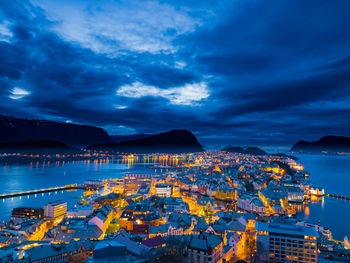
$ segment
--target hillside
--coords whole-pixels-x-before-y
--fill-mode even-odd
[[[246,147],[248,148],[238,147],[228,146],[222,149],[224,151],[235,153],[247,154],[254,155],[267,155],[267,153],[261,149],[257,147]]]
[[[58,122],[43,120],[33,120],[10,117],[0,115],[0,143],[13,142],[17,141],[50,140],[59,141],[70,145],[85,146],[93,144],[108,143],[112,142],[109,136],[103,129],[92,126]]]
[[[133,134],[131,135],[111,135],[110,137],[113,142],[116,143],[124,142],[147,138],[153,135],[143,134]]]
[[[142,153],[175,153],[192,152],[196,152],[203,151],[202,147],[199,143],[197,139],[190,131],[186,130],[171,130],[171,131],[159,134],[153,135],[149,137],[130,141],[126,141],[118,143],[105,144],[93,145],[88,149],[99,151],[101,150],[111,152],[119,152]]]
[[[324,152],[331,153],[350,153],[350,139],[349,137],[339,136],[325,136],[320,139],[316,141],[312,142],[302,141],[302,140],[298,142],[292,147],[290,151],[292,152],[303,153],[326,153]]]

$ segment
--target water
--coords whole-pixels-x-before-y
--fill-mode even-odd
[[[350,156],[322,155],[300,154],[295,154],[295,156],[299,158],[301,163],[304,165],[304,169],[310,173],[310,180],[325,189],[325,193],[338,194],[350,197]],[[325,197],[318,203],[311,203],[308,208],[303,208],[303,213],[299,214],[299,218],[303,219],[311,223],[317,224],[319,221],[322,226],[329,227],[335,239],[342,240],[345,235],[350,235],[350,226],[349,222],[350,216],[350,201],[346,201],[329,197]]]
[[[325,188],[325,192],[331,194],[339,194],[345,196],[350,196],[350,156],[324,155],[302,154],[296,154],[295,156],[299,158],[304,167],[311,175],[310,180]]]
[[[76,183],[84,183],[85,180],[94,179],[101,179],[122,178],[126,172],[138,173],[154,173],[154,170],[151,169],[152,163],[135,163],[131,160],[100,160],[93,162],[83,161],[52,163],[39,163],[32,165],[20,165],[0,166],[0,193],[7,193],[38,189],[71,184]],[[67,201],[69,207],[74,206],[82,194],[82,190],[76,191],[62,191],[33,195],[3,199],[0,199],[0,220],[8,220],[11,216],[11,212],[13,208],[23,206],[42,207],[49,202],[56,200],[63,200]]]

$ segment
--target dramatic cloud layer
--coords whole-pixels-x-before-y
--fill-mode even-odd
[[[9,1],[0,0],[0,114],[31,118],[40,118],[102,126],[111,134],[144,133],[153,133],[174,128],[186,128],[192,130],[204,144],[229,144],[288,145],[301,138],[314,139],[327,134],[350,135],[350,28],[350,2],[345,0],[335,1],[170,1],[112,1],[55,0]]]

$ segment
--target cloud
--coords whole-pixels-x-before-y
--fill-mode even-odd
[[[128,108],[126,105],[115,105],[115,108],[119,110],[125,109]]]
[[[16,87],[12,89],[10,93],[12,93],[9,96],[10,99],[17,100],[21,99],[29,95],[30,93],[30,92],[26,90],[21,88]]]
[[[210,95],[210,93],[206,83],[204,82],[197,83],[191,84],[187,84],[181,87],[175,87],[166,89],[162,89],[152,86],[148,86],[143,84],[139,82],[135,82],[130,85],[124,85],[119,88],[116,92],[117,95],[132,98],[140,98],[149,96],[154,97],[160,97],[168,99],[172,104],[179,105],[188,105],[192,106],[199,105],[200,100],[207,99]]]
[[[53,29],[61,36],[68,41],[75,41],[88,48],[100,53],[108,53],[114,55],[124,52],[126,50],[155,53],[164,52],[175,52],[178,48],[171,43],[178,35],[193,31],[195,27],[201,24],[200,20],[192,17],[187,14],[186,10],[156,1],[123,1],[119,2],[109,1],[100,2],[98,7],[85,1],[73,2],[51,1],[33,0],[35,4],[42,7],[51,19],[58,21],[53,25]]]
[[[0,41],[10,42],[13,35],[10,29],[10,25],[8,21],[4,21],[4,22],[0,24]]]
[[[349,62],[350,30],[349,1],[337,1],[331,4],[312,0],[303,3],[291,0],[283,1],[185,1],[181,0],[141,1],[105,1],[31,0],[2,1],[0,9],[0,53],[0,113],[22,117],[50,119],[96,125],[106,128],[109,133],[154,133],[175,128],[186,128],[192,130],[200,139],[232,143],[240,140],[246,142],[293,143],[301,138],[316,138],[328,133],[340,134],[350,129],[349,104],[350,66]]]

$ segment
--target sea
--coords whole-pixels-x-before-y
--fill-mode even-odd
[[[84,183],[84,181],[92,179],[109,179],[122,178],[125,173],[161,173],[166,172],[165,168],[155,168],[155,164],[163,164],[156,160],[150,160],[136,161],[128,159],[118,159],[79,161],[44,163],[40,162],[28,164],[14,165],[6,165],[0,166],[0,193],[8,193],[66,185],[76,183]],[[350,197],[350,156],[324,155],[302,154],[294,154],[299,158],[298,162],[304,165],[304,169],[310,174],[310,180],[319,186],[325,188],[325,193],[342,195]],[[350,236],[350,201],[343,200],[329,197],[324,197],[306,206],[298,207],[297,218],[315,224],[319,224],[330,229],[334,238],[338,240],[343,240],[346,235]],[[41,194],[10,198],[4,199],[0,199],[0,221],[9,220],[13,208],[23,206],[42,207],[50,201],[59,200],[63,200],[67,201],[69,207],[74,206],[77,202],[82,194],[81,190],[74,191],[60,191]]]

